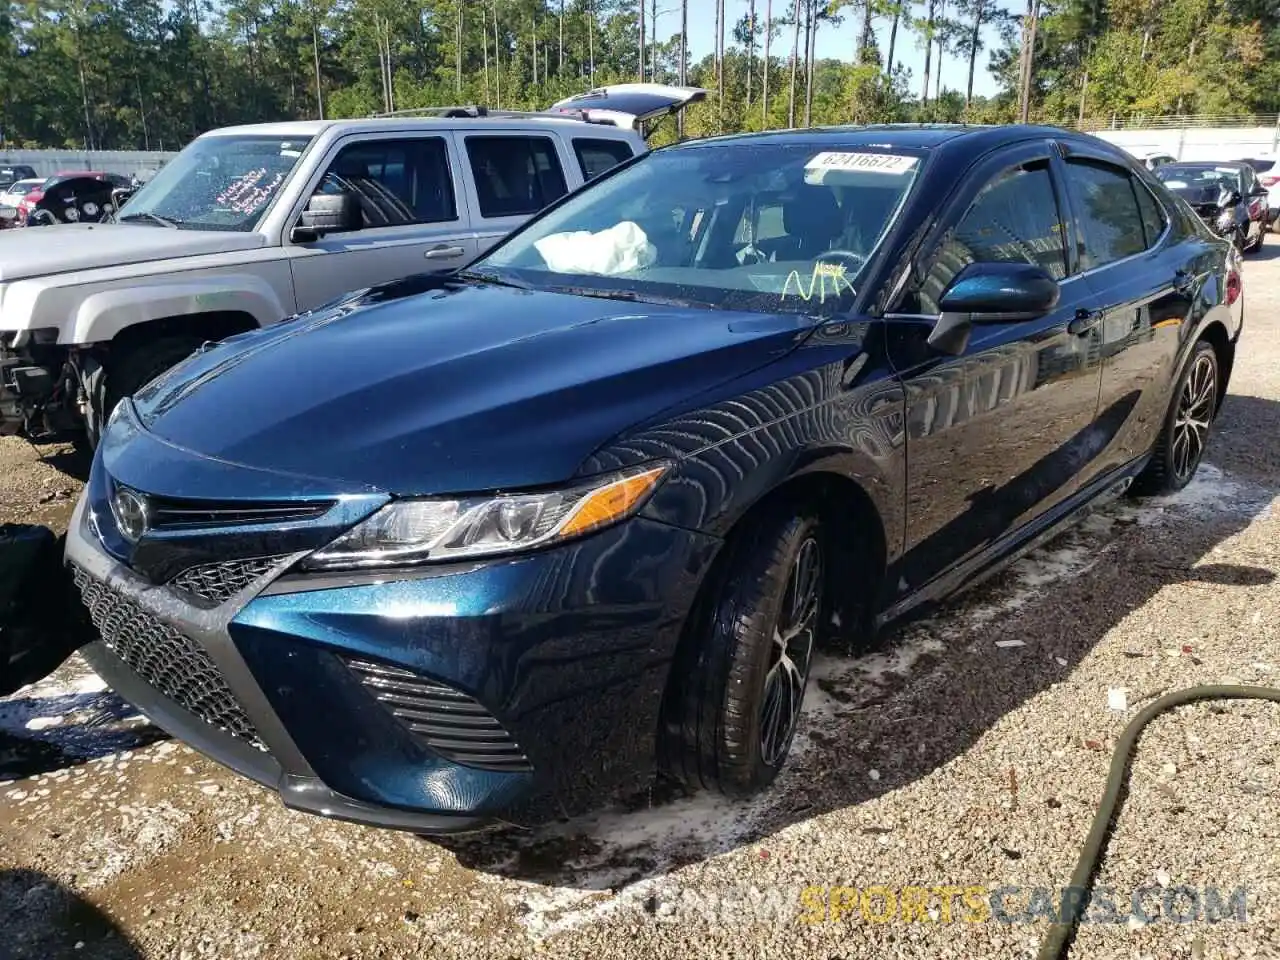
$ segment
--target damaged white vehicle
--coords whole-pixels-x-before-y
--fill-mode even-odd
[[[290,122],[220,129],[197,138],[129,199],[112,221],[0,232],[0,433],[45,440],[71,433],[95,441],[116,403],[202,345],[318,307],[347,292],[420,273],[451,270],[464,265],[535,213],[598,174],[647,150],[642,127],[705,96],[704,89],[625,83],[569,98],[540,113],[500,112],[471,106],[412,111],[360,120]]]

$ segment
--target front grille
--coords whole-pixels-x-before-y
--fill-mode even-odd
[[[427,747],[444,758],[465,766],[497,772],[520,772],[532,769],[523,752],[497,719],[478,702],[463,692],[403,669],[348,657],[346,662],[368,690]]]
[[[266,747],[252,723],[239,704],[218,668],[200,645],[150,614],[111,586],[90,576],[78,567],[73,567],[74,580],[105,645],[147,683],[176,704],[206,722],[264,751]]]
[[[163,529],[233,525],[272,524],[311,520],[321,516],[334,506],[334,501],[233,501],[184,499],[147,495],[151,529]]]
[[[281,555],[251,559],[222,561],[189,567],[170,579],[169,586],[213,604],[220,604],[236,594],[267,573],[287,555]]]

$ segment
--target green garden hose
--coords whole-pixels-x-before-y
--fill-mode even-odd
[[[1104,792],[1071,879],[1070,889],[1080,895],[1063,898],[1063,910],[1044,938],[1037,956],[1038,960],[1062,960],[1066,955],[1089,897],[1102,852],[1114,826],[1122,791],[1127,780],[1129,763],[1133,749],[1144,727],[1157,716],[1178,706],[1205,700],[1251,699],[1280,702],[1280,689],[1245,685],[1204,685],[1173,692],[1155,700],[1134,717],[1121,734],[1114,753]]]

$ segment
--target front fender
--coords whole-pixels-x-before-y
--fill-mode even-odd
[[[71,344],[83,344],[110,340],[123,330],[137,324],[169,317],[231,312],[248,314],[261,326],[277,322],[289,312],[270,285],[256,275],[243,274],[203,279],[194,278],[172,283],[124,287],[91,294],[80,303],[69,329],[65,328],[59,342]]]

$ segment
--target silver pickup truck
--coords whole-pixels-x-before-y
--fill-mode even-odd
[[[641,127],[706,96],[702,89],[626,83],[571,97],[538,114],[459,107],[350,120],[288,122],[219,129],[197,138],[114,213],[110,221],[0,231],[0,433],[46,438],[72,433],[93,442],[115,405],[203,343],[274,323],[355,290],[419,273],[454,269],[468,262],[548,204],[620,162],[647,150]]]

